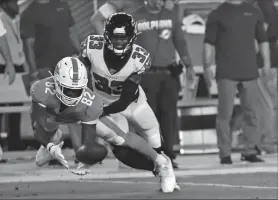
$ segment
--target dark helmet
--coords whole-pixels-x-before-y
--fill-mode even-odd
[[[111,50],[117,55],[121,56],[131,50],[133,44],[137,37],[137,31],[136,22],[134,21],[132,16],[126,13],[120,12],[113,14],[109,17],[105,23],[104,32],[104,38],[109,49]]]

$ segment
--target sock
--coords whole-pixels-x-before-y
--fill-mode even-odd
[[[162,155],[160,154],[158,154],[157,157],[154,162],[159,166],[163,165],[163,164],[167,163],[168,160]]]
[[[147,141],[138,135],[131,132],[126,133],[121,130],[116,124],[106,117],[103,117],[99,120],[103,123],[108,127],[115,131],[120,137],[124,138],[125,142],[124,142],[123,146],[127,146],[133,149],[142,154],[148,158],[155,162],[157,161],[159,162],[162,160],[160,156],[158,159],[158,155],[159,155],[150,145]]]
[[[123,163],[128,166],[133,168],[142,170],[153,171],[156,167],[155,162],[149,159],[145,156],[138,152],[134,150],[129,147],[123,146],[117,146],[113,145],[113,150],[112,150],[116,158]]]
[[[128,133],[124,139],[125,139],[125,145],[131,148],[144,155],[148,158],[154,161],[156,160],[158,155],[156,151],[141,137],[133,133],[129,132]]]
[[[158,154],[162,154],[163,150],[163,148],[161,147],[157,147],[159,148],[153,148]]]

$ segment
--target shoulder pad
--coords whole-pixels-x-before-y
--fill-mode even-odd
[[[138,45],[134,44],[133,47],[133,49],[132,58],[136,60],[136,64],[135,62],[136,68],[136,72],[140,74],[141,73],[145,72],[147,70],[151,67],[151,62],[150,53],[142,47]]]
[[[30,93],[32,100],[38,103],[43,107],[47,105],[47,101],[49,98],[47,97],[55,95],[54,86],[54,82],[51,76],[50,78],[48,78],[37,81],[31,86]]]
[[[101,50],[104,46],[104,37],[101,35],[89,35],[81,44],[80,50],[83,57],[90,57],[88,56],[89,52],[91,52],[97,50]]]

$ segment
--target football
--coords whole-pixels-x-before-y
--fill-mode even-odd
[[[81,162],[85,164],[92,165],[100,162],[105,159],[108,153],[108,151],[106,147],[100,144],[96,143],[88,145],[83,145],[77,150],[76,155],[76,159]]]

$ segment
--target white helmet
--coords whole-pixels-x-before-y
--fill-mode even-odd
[[[57,64],[55,69],[53,78],[54,78],[56,94],[57,98],[63,103],[67,106],[75,106],[80,101],[87,86],[88,81],[87,70],[83,63],[78,59],[76,58],[70,57],[66,57],[61,60]]]

